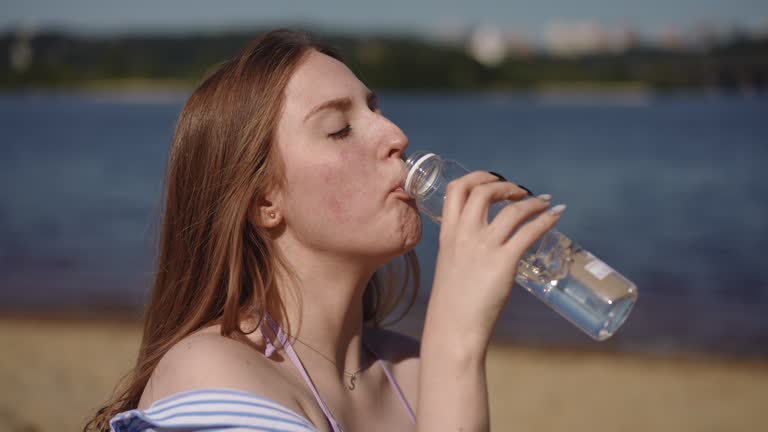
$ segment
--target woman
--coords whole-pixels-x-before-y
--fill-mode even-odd
[[[526,191],[485,172],[474,172],[449,185],[442,222],[437,266],[421,343],[378,326],[404,296],[408,281],[418,281],[418,266],[412,251],[421,237],[421,220],[412,200],[402,190],[402,160],[409,141],[400,129],[382,115],[373,92],[357,79],[335,52],[295,32],[277,29],[256,40],[238,56],[220,66],[191,96],[180,116],[169,159],[165,210],[156,278],[137,364],[120,391],[84,429],[107,430],[110,419],[115,430],[216,430],[238,426],[244,430],[487,431],[488,411],[484,359],[492,329],[513,283],[516,265],[525,250],[557,221],[562,205],[546,212],[546,199],[525,199]],[[517,200],[488,224],[486,218],[488,204],[503,199]],[[395,261],[404,256],[405,270],[398,281]]]

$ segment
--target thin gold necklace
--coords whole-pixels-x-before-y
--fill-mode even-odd
[[[343,370],[342,369],[344,376],[349,377],[350,381],[348,386],[346,387],[350,390],[354,390],[357,376],[364,368],[364,366],[359,369],[353,373]],[[302,341],[298,337],[294,336],[292,338],[299,342],[303,345],[312,350],[331,363],[338,368],[337,363],[328,357],[318,350],[313,347]]]

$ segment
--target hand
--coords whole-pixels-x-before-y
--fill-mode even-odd
[[[429,304],[428,319],[431,325],[439,327],[454,341],[461,341],[463,348],[485,350],[499,315],[511,292],[519,262],[528,249],[559,220],[559,213],[545,212],[550,202],[537,198],[525,199],[527,191],[510,182],[498,181],[497,177],[485,171],[476,171],[452,182],[447,186],[441,225],[438,255],[433,288]],[[491,204],[505,199],[515,201],[506,207],[488,224],[488,209]]]

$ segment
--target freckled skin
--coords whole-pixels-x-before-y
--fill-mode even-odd
[[[421,219],[414,204],[390,193],[396,182],[402,178],[401,155],[409,143],[405,134],[382,114],[377,107],[369,105],[367,98],[369,90],[343,63],[312,50],[289,79],[283,111],[278,123],[276,141],[284,161],[287,190],[281,197],[281,210],[291,234],[307,247],[349,255],[372,257],[383,263],[414,248],[421,237]],[[321,102],[347,96],[353,101],[351,107],[344,111],[330,109],[321,111],[304,121],[306,114]],[[328,136],[350,126],[350,134],[344,140],[334,140]]]

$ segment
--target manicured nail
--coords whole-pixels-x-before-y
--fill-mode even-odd
[[[498,181],[507,181],[507,179],[503,176],[502,175],[495,172],[489,171],[487,171],[491,174],[495,176],[500,180]]]
[[[548,210],[548,213],[552,215],[558,215],[562,213],[566,208],[566,204],[560,204],[553,207]]]
[[[543,195],[540,195],[536,198],[546,201],[552,200],[550,199],[552,198],[550,194],[541,194]]]

